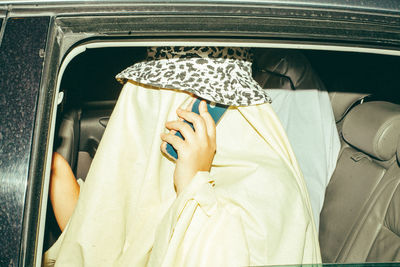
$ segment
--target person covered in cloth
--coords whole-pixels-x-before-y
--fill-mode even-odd
[[[243,48],[200,47],[150,47],[146,60],[135,64],[116,76],[124,85],[101,141],[85,182],[81,189],[75,209],[58,241],[44,255],[44,266],[235,266],[321,263],[317,234],[305,182],[284,130],[271,107],[268,95],[252,78],[250,49]],[[199,115],[190,110],[197,97],[229,107],[215,127],[204,101],[199,105]],[[50,187],[55,214],[62,213],[62,205],[57,204],[57,193]],[[167,141],[177,150],[178,159],[174,160],[166,151]],[[184,136],[183,140],[176,136],[177,130]],[[193,130],[183,119],[193,123]]]

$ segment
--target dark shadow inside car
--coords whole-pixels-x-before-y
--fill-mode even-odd
[[[400,74],[400,57],[362,53],[279,49],[255,49],[253,76],[265,90],[277,88],[297,90],[325,87],[329,92],[342,146],[336,169],[328,186],[320,225],[320,243],[323,262],[364,262],[368,261],[381,262],[400,261],[400,226],[399,222],[400,202],[400,177],[399,158],[400,148],[398,144],[400,129],[400,92],[397,78]],[[115,104],[122,86],[114,78],[116,74],[128,66],[144,58],[147,49],[143,47],[90,48],[74,58],[68,65],[61,81],[60,90],[65,95],[57,110],[56,135],[54,149],[65,157],[70,164],[76,176],[84,180]],[[60,235],[49,201],[46,224],[44,250],[48,249]]]

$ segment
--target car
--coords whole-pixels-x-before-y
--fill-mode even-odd
[[[299,87],[303,81],[299,78],[305,66],[311,66],[314,75],[323,82],[330,95],[343,145],[337,169],[329,185],[321,219],[320,240],[323,260],[327,265],[360,262],[361,266],[370,266],[365,262],[376,261],[395,266],[400,260],[398,209],[399,159],[395,156],[397,147],[393,144],[398,138],[397,123],[391,129],[376,127],[390,132],[391,146],[383,148],[392,153],[380,157],[373,148],[364,148],[362,138],[353,133],[372,129],[358,124],[361,116],[367,121],[378,121],[374,116],[389,106],[391,116],[396,122],[400,95],[398,79],[400,72],[400,4],[397,0],[366,1],[323,0],[200,1],[54,1],[0,1],[0,238],[0,266],[40,266],[43,253],[58,236],[49,205],[48,196],[51,156],[54,149],[61,149],[68,159],[77,176],[84,178],[113,108],[121,87],[114,79],[115,74],[142,58],[147,46],[179,45],[238,46],[253,47],[260,57],[256,58],[255,73],[264,73],[264,88],[284,88]],[[261,62],[262,55],[271,51],[282,56],[273,62]],[[395,214],[386,220],[386,214]],[[383,224],[385,229],[376,227]]]

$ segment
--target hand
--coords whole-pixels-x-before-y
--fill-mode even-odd
[[[199,108],[199,115],[188,110],[177,108],[177,114],[182,120],[170,121],[165,124],[166,128],[170,130],[169,134],[162,133],[161,136],[162,141],[161,150],[172,159],[176,160],[166,153],[166,146],[168,142],[177,150],[178,158],[176,161],[176,165],[174,175],[174,183],[177,194],[179,194],[190,182],[198,171],[210,171],[211,166],[216,150],[216,129],[214,121],[207,110],[207,106],[205,101],[201,101]],[[184,140],[175,135],[176,131],[180,132],[184,138]],[[194,131],[186,122],[182,121],[185,120],[192,123],[194,127]]]

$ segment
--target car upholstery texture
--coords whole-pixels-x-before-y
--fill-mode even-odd
[[[59,145],[55,150],[65,158],[72,168],[74,167],[77,161],[77,154],[79,142],[80,132],[80,125],[79,123],[80,119],[81,111],[76,109],[72,109],[64,115],[58,130]]]
[[[324,207],[321,213],[320,234],[321,251],[324,262],[377,262],[400,261],[399,212],[399,198],[400,170],[396,155],[396,147],[398,155],[399,148],[400,106],[386,102],[367,102],[353,108],[344,119],[343,128],[344,144],[336,168],[326,192]]]
[[[336,122],[337,122],[341,121],[354,104],[362,100],[368,96],[369,96],[369,94],[350,92],[330,92],[329,94]]]

